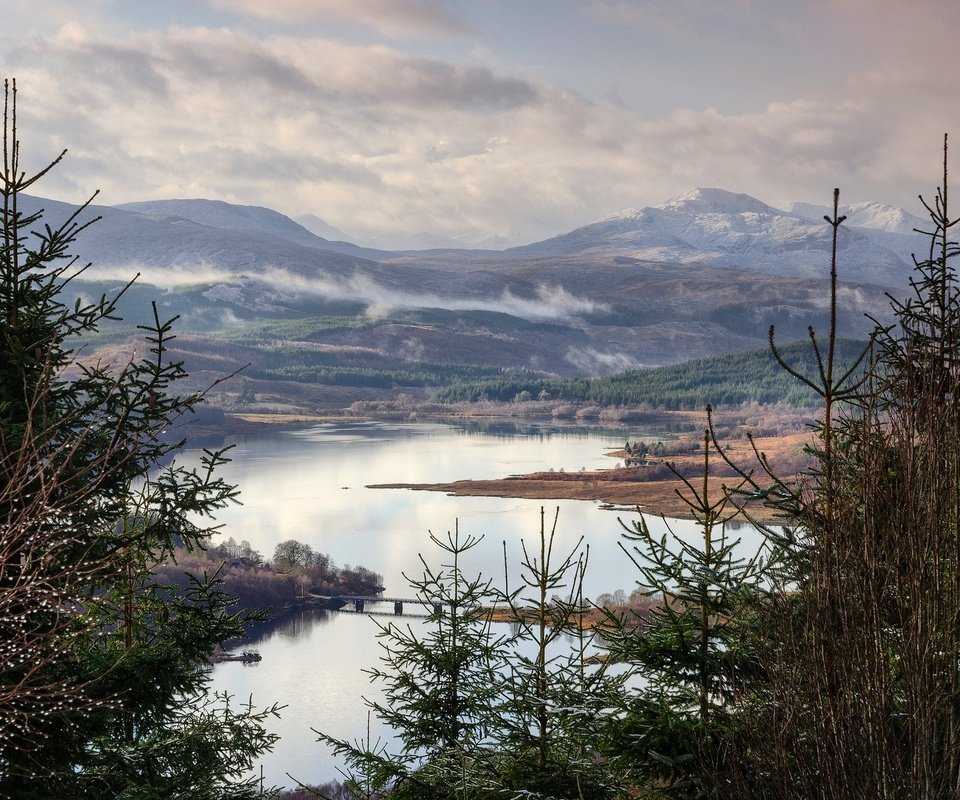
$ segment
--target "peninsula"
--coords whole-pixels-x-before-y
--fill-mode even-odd
[[[653,459],[643,465],[577,472],[538,472],[489,480],[459,480],[443,483],[392,483],[371,485],[367,488],[398,489],[444,492],[455,496],[487,496],[550,500],[569,499],[598,501],[616,508],[637,509],[645,513],[678,518],[691,518],[690,508],[682,496],[690,493],[683,479],[691,480],[699,489],[702,485],[703,457],[702,444],[691,437],[679,440],[680,452],[664,458]],[[752,442],[778,475],[785,478],[795,475],[809,463],[804,448],[811,438],[809,432],[796,432],[783,435],[755,437]],[[727,456],[736,464],[759,473],[755,449],[746,435],[723,444]],[[739,482],[733,470],[713,453],[708,490],[718,498],[724,486],[733,487]],[[771,518],[770,510],[759,507],[751,508],[751,515],[758,519]],[[611,458],[626,459],[626,451],[609,452]]]

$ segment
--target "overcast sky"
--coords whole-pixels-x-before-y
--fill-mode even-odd
[[[200,197],[270,207],[292,216],[313,213],[360,241],[398,246],[411,234],[427,232],[474,241],[496,236],[507,245],[536,241],[629,208],[658,204],[693,187],[718,187],[749,194],[781,208],[793,200],[827,203],[836,185],[847,202],[877,200],[920,212],[917,194],[931,195],[939,181],[942,133],[959,134],[960,2],[951,0],[162,0],[4,0],[0,39],[3,73],[18,80],[20,136],[27,166],[68,147],[67,161],[37,188],[37,194],[76,202],[99,187],[101,203]]]

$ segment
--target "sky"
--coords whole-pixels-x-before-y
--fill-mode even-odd
[[[78,203],[99,189],[97,202],[109,205],[151,199],[204,198],[272,208],[291,217],[313,213],[358,243],[394,248],[449,241],[500,247],[538,241],[630,208],[658,205],[694,187],[713,187],[746,193],[780,209],[793,201],[828,204],[837,185],[843,202],[885,202],[922,215],[918,194],[930,197],[940,182],[943,133],[959,133],[960,5],[956,0],[157,0],[4,0],[0,53],[3,76],[17,79],[19,136],[24,169],[37,168],[67,147],[67,159],[32,189],[38,195]]]

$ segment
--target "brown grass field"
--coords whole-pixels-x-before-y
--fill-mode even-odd
[[[592,500],[623,507],[638,507],[642,512],[678,518],[691,518],[691,509],[682,496],[690,496],[690,488],[668,467],[667,463],[701,491],[703,483],[703,456],[701,443],[691,437],[677,442],[678,453],[654,460],[648,465],[579,472],[540,472],[491,480],[459,480],[447,483],[421,484],[398,483],[374,485],[369,488],[403,488],[419,491],[439,491],[458,496],[490,496],[546,500],[569,499]],[[763,454],[779,477],[789,479],[810,463],[802,448],[813,440],[809,431],[754,438],[757,451]],[[720,442],[731,461],[744,468],[753,468],[759,476],[757,457],[750,441],[744,434]],[[711,459],[708,493],[711,499],[719,498],[724,487],[736,487],[738,480],[734,471],[723,463],[719,455],[713,452]],[[771,518],[768,509],[751,507],[751,513],[756,519]],[[608,453],[613,458],[624,458],[625,452]]]

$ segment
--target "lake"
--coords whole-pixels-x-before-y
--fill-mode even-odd
[[[429,541],[429,531],[442,537],[457,526],[462,534],[485,537],[461,565],[467,575],[483,574],[503,583],[505,545],[511,574],[517,575],[523,539],[531,546],[539,537],[541,507],[547,508],[548,526],[559,507],[555,551],[564,554],[582,538],[591,550],[584,591],[589,597],[623,588],[629,595],[640,575],[618,546],[622,529],[617,518],[636,519],[635,512],[604,510],[597,503],[449,496],[434,492],[365,488],[371,484],[396,482],[429,483],[491,478],[550,469],[570,471],[613,468],[618,462],[604,453],[621,448],[625,440],[656,439],[657,431],[497,426],[483,428],[441,423],[336,423],[236,437],[222,476],[240,486],[243,505],[221,511],[222,535],[248,541],[268,559],[279,542],[293,538],[331,556],[338,565],[361,565],[383,575],[387,595],[412,596],[405,575],[422,575],[419,553],[432,565],[439,565],[439,554]],[[273,752],[262,759],[266,784],[295,785],[295,780],[317,783],[337,777],[337,764],[325,746],[316,743],[311,727],[351,740],[365,735],[368,717],[361,697],[374,691],[363,669],[377,663],[376,624],[367,615],[305,610],[264,631],[243,647],[259,651],[264,660],[253,664],[229,662],[214,666],[213,687],[244,701],[252,694],[255,705],[288,704],[281,720],[270,726],[283,737]],[[670,527],[682,536],[698,534],[692,522],[672,522]],[[189,463],[200,456],[188,450],[178,461]],[[651,518],[650,525],[662,531],[665,522]],[[390,734],[373,724],[373,736]]]

